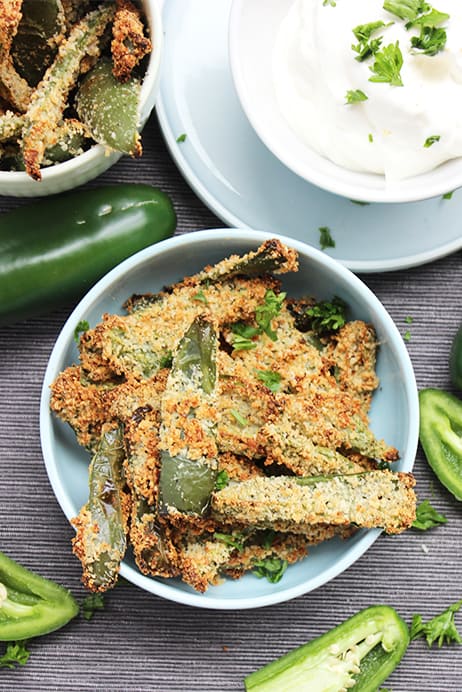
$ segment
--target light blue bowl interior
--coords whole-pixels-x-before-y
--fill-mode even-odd
[[[414,462],[418,436],[418,406],[416,385],[411,363],[404,343],[391,318],[376,297],[355,275],[323,253],[292,239],[256,231],[237,229],[221,229],[197,232],[173,238],[141,251],[122,263],[97,283],[75,309],[64,326],[51,355],[43,386],[41,408],[41,436],[44,461],[55,494],[68,520],[76,515],[88,496],[87,475],[89,454],[76,443],[72,430],[49,412],[49,387],[60,371],[78,361],[78,351],[74,339],[74,329],[80,320],[87,320],[92,328],[100,321],[103,312],[123,313],[122,304],[133,293],[153,292],[233,253],[241,253],[255,248],[268,237],[277,237],[299,252],[300,268],[299,273],[282,277],[283,288],[292,296],[312,295],[319,299],[329,299],[338,294],[349,305],[349,319],[361,319],[372,323],[376,329],[380,346],[377,364],[380,386],[374,395],[371,411],[371,426],[377,436],[398,448],[401,457],[396,469],[410,472]],[[290,567],[277,585],[249,574],[238,580],[228,580],[200,595],[181,581],[146,577],[140,573],[129,554],[122,565],[121,574],[128,580],[153,593],[175,601],[202,607],[226,609],[257,607],[283,601],[315,589],[339,574],[361,556],[379,535],[379,530],[362,531],[345,541],[335,539],[311,549],[307,558]]]

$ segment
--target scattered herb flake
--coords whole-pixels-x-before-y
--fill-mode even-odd
[[[104,599],[103,594],[99,593],[94,593],[87,596],[84,600],[81,606],[81,613],[85,620],[90,620],[93,616],[96,610],[100,610],[104,609]]]
[[[215,480],[215,490],[219,491],[220,490],[221,490],[227,486],[229,482],[229,476],[226,470],[222,469],[223,470],[219,471]]]
[[[346,93],[346,105],[354,104],[366,101],[368,98],[366,94],[360,89],[354,90],[348,90]]]
[[[421,614],[417,614],[413,615],[410,631],[410,635],[411,641],[420,637],[425,637],[429,648],[436,641],[439,648],[444,644],[448,644],[452,642],[462,643],[462,639],[455,625],[455,613],[458,612],[462,605],[462,599],[450,606],[440,614],[436,616],[426,623],[423,623]]]
[[[182,133],[177,137],[176,142],[181,143],[185,141],[187,137],[187,135],[186,133]]]
[[[400,18],[412,21],[417,17],[419,13],[430,9],[428,3],[423,2],[420,0],[384,0],[383,9]]]
[[[317,333],[322,332],[336,331],[345,325],[346,319],[345,310],[346,312],[346,303],[340,298],[335,295],[331,302],[327,301],[321,301],[310,307],[305,311],[305,315],[310,321],[310,328]]]
[[[351,199],[350,201],[354,204],[358,205],[359,206],[366,206],[370,204],[369,202],[359,201],[361,200],[355,200]]]
[[[275,392],[279,391],[281,383],[281,375],[277,372],[270,370],[257,370],[257,377],[270,391]]]
[[[428,500],[423,500],[417,507],[416,518],[413,523],[412,527],[421,531],[425,531],[440,525],[447,523],[447,519],[444,515],[440,514],[436,511]]]
[[[277,341],[277,334],[271,327],[271,322],[279,313],[282,307],[283,302],[286,296],[285,291],[275,295],[274,290],[270,289],[265,292],[264,304],[256,306],[255,315],[255,319],[261,331],[268,335],[273,341]]]
[[[197,293],[192,296],[192,299],[198,301],[200,301],[207,305],[208,305],[208,301],[206,296],[205,295],[202,290],[199,290]]]
[[[443,28],[423,25],[421,27],[419,36],[413,36],[411,39],[411,46],[415,51],[419,51],[424,55],[433,56],[444,50],[446,44],[447,38],[446,30]]]
[[[330,247],[334,248],[336,244],[334,240],[328,227],[319,227],[320,239],[320,248],[323,250]]]
[[[424,144],[424,147],[427,148],[431,147],[433,144],[439,141],[440,141],[440,135],[434,135],[427,138]]]
[[[288,562],[286,560],[278,558],[267,558],[265,559],[256,561],[253,566],[253,573],[259,578],[266,578],[271,583],[275,583],[279,582],[288,566]]]
[[[374,141],[372,133],[369,133],[368,136],[368,140],[370,143],[374,143],[372,142]]]
[[[323,0],[323,6],[327,6],[336,7],[336,1],[334,0]]]
[[[352,50],[357,53],[356,60],[361,62],[373,55],[379,50],[382,41],[382,37],[371,39],[372,34],[380,28],[387,26],[383,21],[379,20],[379,21],[358,25],[352,31],[359,43],[351,46]]]
[[[401,68],[403,64],[403,57],[399,45],[399,40],[394,44],[390,44],[374,54],[375,60],[373,64],[369,69],[374,75],[368,79],[372,82],[388,83],[392,86],[403,86],[400,73]]]
[[[452,197],[454,193],[454,191],[451,191],[446,193],[442,196],[443,201],[444,200],[448,200],[452,199]]]
[[[404,318],[404,322],[408,324],[412,324],[414,320],[415,319],[411,316],[409,315]]]
[[[80,340],[80,334],[86,332],[90,327],[89,322],[86,320],[81,320],[77,325],[74,330],[74,341],[78,344]]]
[[[410,341],[412,336],[410,331],[408,330],[407,330],[404,335],[403,337],[405,341],[409,342]]]
[[[24,666],[27,662],[31,652],[26,648],[27,640],[22,640],[20,641],[14,641],[6,642],[6,649],[4,653],[0,658],[0,668],[6,668],[13,669],[17,666]]]
[[[213,535],[216,540],[219,540],[236,549],[240,552],[243,550],[245,537],[243,534],[226,534],[215,532]]]
[[[242,428],[249,424],[248,423],[247,419],[238,411],[235,409],[230,409],[231,414]]]

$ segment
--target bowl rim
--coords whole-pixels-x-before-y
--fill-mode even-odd
[[[145,10],[150,29],[153,46],[156,45],[157,49],[152,51],[141,86],[139,105],[140,128],[143,126],[149,114],[144,111],[149,104],[149,96],[156,83],[160,69],[163,40],[164,41],[161,6],[158,0],[142,0],[146,6]],[[42,178],[38,185],[51,183],[62,176],[74,173],[77,170],[87,168],[95,162],[110,156],[113,158],[114,162],[120,158],[123,154],[107,149],[103,144],[95,144],[81,154],[68,160],[45,168],[41,170]],[[24,171],[0,171],[0,195],[2,184],[18,186],[19,191],[22,183],[31,184],[31,177]]]
[[[412,471],[418,443],[419,413],[417,386],[411,361],[402,337],[387,310],[371,290],[351,271],[322,251],[282,235],[242,228],[228,229],[219,228],[202,230],[173,237],[139,251],[112,269],[93,286],[72,311],[61,330],[50,355],[42,385],[40,404],[40,437],[43,458],[50,483],[57,501],[69,521],[75,514],[72,504],[57,472],[58,460],[53,450],[53,417],[49,409],[50,395],[50,386],[60,370],[60,358],[73,340],[75,326],[88,312],[91,307],[124,273],[129,272],[153,257],[193,244],[202,244],[222,239],[236,243],[253,241],[257,244],[274,237],[347,282],[369,307],[380,315],[404,373],[404,387],[409,423],[401,461],[407,471]],[[378,529],[372,529],[364,532],[343,556],[321,574],[288,588],[258,596],[248,596],[240,598],[206,598],[201,594],[183,591],[166,580],[145,576],[134,567],[122,562],[120,573],[123,577],[152,594],[183,604],[207,609],[230,610],[257,608],[287,601],[316,589],[340,574],[364,554],[382,532]]]
[[[300,177],[324,190],[352,200],[359,200],[370,203],[408,203],[426,200],[443,195],[462,186],[462,157],[449,160],[427,172],[398,181],[391,187],[387,187],[384,175],[351,170],[337,164],[300,141],[300,146],[309,150],[314,160],[320,162],[330,170],[325,171],[309,162],[293,158],[282,141],[274,137],[274,128],[265,127],[264,118],[260,117],[250,90],[246,87],[245,71],[241,60],[242,54],[238,46],[241,31],[239,24],[243,8],[248,4],[248,0],[231,0],[228,33],[229,59],[234,86],[242,108],[250,124],[258,137],[280,162]],[[430,181],[428,185],[417,185],[418,181],[440,170],[445,166],[457,163],[459,172],[452,173],[449,183],[443,179]],[[377,188],[365,186],[365,181],[381,181],[385,183],[383,187]],[[296,139],[296,135],[287,123],[287,131],[290,137]]]

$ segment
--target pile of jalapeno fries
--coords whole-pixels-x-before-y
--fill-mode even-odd
[[[103,0],[99,3],[76,0],[3,0],[0,6],[0,169],[5,170],[24,170],[34,179],[41,180],[41,168],[75,157],[97,142],[111,149],[139,157],[142,150],[137,128],[140,81],[143,70],[139,63],[152,50],[140,8],[130,0]]]
[[[373,326],[358,320],[346,321],[344,303],[336,297],[332,302],[287,298],[276,275],[298,270],[297,254],[276,240],[270,240],[248,255],[231,257],[155,294],[135,295],[125,302],[126,315],[104,314],[102,322],[80,335],[80,362],[61,373],[52,386],[51,409],[74,428],[78,442],[91,452],[89,499],[75,520],[74,551],[83,564],[83,581],[89,589],[100,592],[114,585],[127,544],[131,544],[138,569],[151,576],[179,577],[201,592],[225,576],[238,577],[250,570],[273,581],[279,580],[288,564],[305,557],[308,547],[335,536],[348,537],[359,527],[380,527],[393,534],[410,527],[416,515],[413,475],[382,468],[398,458],[398,450],[375,438],[369,426],[368,409],[378,381],[375,371],[377,343]]]

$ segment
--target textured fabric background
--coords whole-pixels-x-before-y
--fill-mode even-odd
[[[407,622],[416,611],[428,619],[461,597],[462,508],[432,475],[419,448],[415,466],[419,498],[427,498],[449,518],[445,526],[423,534],[412,531],[396,537],[381,536],[360,560],[326,586],[292,601],[264,609],[230,612],[195,609],[157,598],[125,582],[104,598],[107,606],[88,622],[79,617],[60,631],[30,642],[31,656],[26,667],[14,671],[0,670],[0,690],[36,690],[193,692],[243,690],[243,676],[290,649],[322,633],[369,604],[386,603],[396,607]],[[39,437],[39,402],[41,385],[49,354],[72,305],[55,313],[0,329],[0,548],[26,566],[67,586],[79,600],[85,595],[80,584],[80,566],[70,549],[72,530],[55,499],[42,460]],[[462,317],[462,257],[459,253],[413,270],[362,276],[388,309],[402,334],[409,328],[413,336],[407,345],[414,365],[419,388],[430,386],[449,389],[448,358],[451,340]],[[145,155],[139,163],[125,159],[93,184],[138,180],[157,185],[171,195],[178,213],[178,233],[224,226],[191,192],[167,153],[154,115],[144,130]],[[423,640],[413,642],[400,666],[385,685],[394,692],[460,692],[462,688],[462,646],[429,649]],[[0,197],[0,212],[23,203],[18,200]],[[414,321],[410,328],[403,319],[412,314]],[[455,617],[462,632],[462,612]]]

